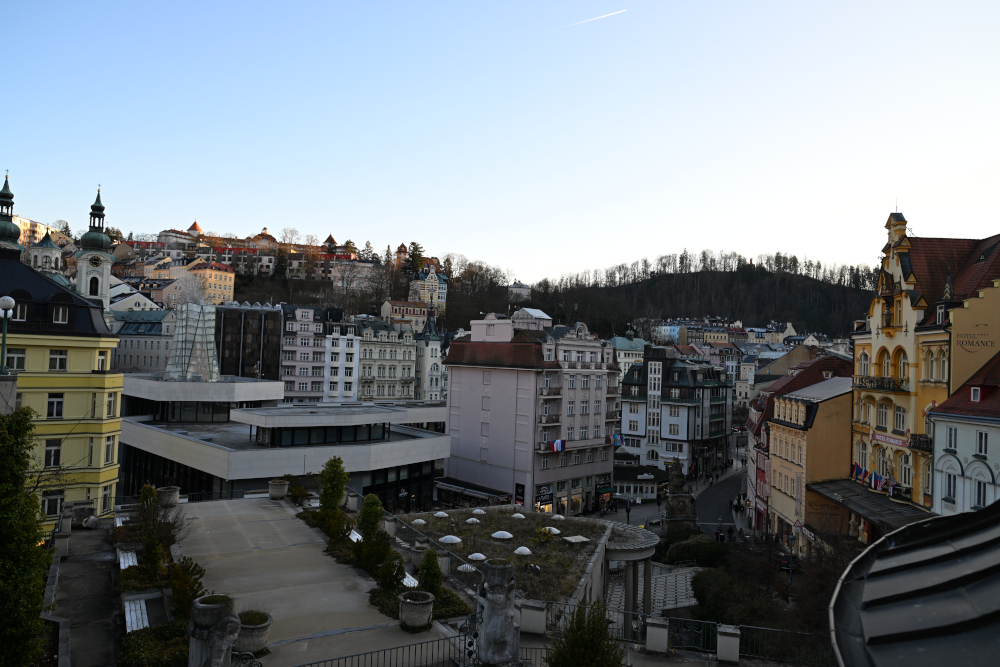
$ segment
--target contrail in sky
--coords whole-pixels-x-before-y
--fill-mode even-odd
[[[567,27],[571,27],[585,23],[598,20],[618,14],[623,13],[627,11],[628,9],[622,10],[608,14],[596,17],[565,26]]]

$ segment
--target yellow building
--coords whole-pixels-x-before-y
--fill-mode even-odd
[[[6,368],[17,377],[17,403],[35,411],[36,462],[41,476],[42,509],[49,518],[46,526],[51,528],[65,501],[94,499],[98,514],[111,515],[117,490],[122,374],[109,371],[117,338],[106,326],[100,305],[59,284],[20,262],[19,228],[11,222],[13,198],[6,180],[0,198],[0,294],[12,297],[15,302],[7,333]],[[89,249],[92,241],[103,243],[103,229],[92,227],[80,242]]]
[[[926,419],[927,412],[948,398],[951,386],[958,386],[990,357],[989,344],[996,345],[996,331],[991,339],[982,323],[997,320],[996,299],[979,299],[980,295],[990,291],[1000,274],[996,248],[1000,236],[982,240],[908,237],[904,215],[893,212],[886,223],[888,242],[884,247],[876,291],[865,320],[857,323],[853,337],[855,345],[854,415],[852,440],[854,461],[873,474],[896,480],[894,498],[908,500],[925,507],[931,507],[933,450]],[[978,366],[966,347],[984,350]],[[952,361],[960,355],[970,355],[960,359],[961,374],[953,374]]]
[[[817,533],[840,532],[843,526],[830,524],[831,515],[823,502],[817,503],[806,488],[807,484],[845,477],[850,468],[850,443],[852,400],[852,378],[835,377],[778,397],[774,404],[774,417],[768,421],[770,449],[771,491],[769,506],[775,520],[772,531],[800,556],[807,556],[815,541]]]
[[[196,278],[199,288],[210,303],[223,305],[233,300],[235,274],[231,266],[216,262],[201,262],[203,263],[189,267],[188,272]]]

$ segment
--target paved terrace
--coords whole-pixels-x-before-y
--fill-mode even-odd
[[[402,631],[396,621],[383,615],[368,603],[368,592],[376,584],[358,569],[340,564],[323,552],[326,542],[324,535],[293,516],[299,510],[287,502],[263,498],[199,503],[180,506],[186,517],[191,520],[189,534],[180,544],[182,555],[189,556],[205,568],[204,584],[210,590],[231,595],[238,602],[258,602],[270,609],[273,619],[269,640],[272,654],[261,659],[263,667],[288,667],[335,657],[365,652],[439,638],[434,630],[414,635]]]

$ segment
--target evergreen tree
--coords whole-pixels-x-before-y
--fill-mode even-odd
[[[405,267],[404,273],[408,279],[420,271],[423,267],[424,261],[423,248],[418,242],[410,242],[408,250],[408,255]]]
[[[417,570],[417,578],[420,589],[429,593],[436,595],[439,593],[443,581],[443,577],[435,548],[430,548],[425,551]]]
[[[378,496],[373,494],[368,494],[364,499],[361,509],[358,514],[356,525],[358,531],[364,540],[372,540],[379,529],[379,526],[384,517],[384,509]]]
[[[323,510],[337,510],[342,503],[344,494],[350,475],[345,471],[342,459],[338,456],[334,456],[326,462],[318,477],[320,488],[320,505]]]
[[[57,220],[54,224],[59,230],[68,237],[72,238],[72,232],[68,221],[62,220]]]
[[[610,633],[604,604],[599,600],[590,605],[581,605],[576,608],[563,632],[552,642],[544,659],[547,667],[578,667],[584,665],[588,667],[619,667],[625,661],[625,652],[624,645],[616,640]]]
[[[20,409],[9,415],[0,415],[0,542],[3,546],[2,566],[0,570],[0,617],[4,621],[0,630],[0,642],[3,664],[28,665],[41,649],[40,636],[44,627],[39,615],[42,611],[47,568],[50,554],[39,545],[43,540],[37,496],[25,489],[29,480],[34,444],[30,409]]]
[[[344,245],[344,254],[358,254],[359,252],[357,247],[349,238]]]

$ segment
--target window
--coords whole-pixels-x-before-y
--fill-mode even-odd
[[[299,367],[298,370],[298,375],[301,376],[308,376],[311,370],[307,367]]]
[[[877,425],[883,429],[887,427],[888,413],[888,409],[887,405],[883,403],[879,403],[877,411]]]
[[[55,491],[53,492],[43,492],[42,504],[42,508],[47,516],[57,516],[61,513],[64,495],[63,491]]]
[[[593,451],[588,449],[586,457],[586,462],[589,463],[593,463],[594,456],[593,455]],[[587,485],[589,486],[591,485],[590,478],[588,478]]]
[[[561,481],[556,483],[556,490],[559,491],[565,491],[567,488],[567,482],[565,481]]]
[[[895,410],[895,414],[894,429],[897,431],[904,431],[906,426],[906,412],[904,408],[896,406]]]
[[[951,502],[954,502],[956,495],[957,479],[956,475],[951,473],[946,473],[945,476],[946,487],[945,494],[945,498]]]
[[[575,414],[575,402],[573,401],[568,401],[567,404],[567,415],[571,415]]]
[[[98,354],[97,370],[102,371],[107,370],[107,351],[100,351]]]
[[[607,461],[608,459],[608,452],[607,448],[605,448],[601,450],[601,460],[603,461]]]
[[[543,457],[542,455],[541,468],[542,470],[546,470],[549,469],[549,457],[548,455],[544,455]]]
[[[27,308],[27,304],[20,303],[15,305],[14,312],[12,319],[14,321],[26,321]]]
[[[580,452],[575,452],[573,455],[572,461],[573,465],[579,465],[581,462],[581,456]]]
[[[669,411],[669,416],[672,417],[679,417],[679,407],[677,406],[670,406]]]
[[[300,391],[307,391],[308,383],[304,382],[299,382],[297,386],[297,390]]]
[[[947,427],[947,441],[946,448],[952,450],[957,450],[957,428],[953,427]]]
[[[105,441],[104,458],[104,464],[113,464],[115,460],[115,440],[114,436],[107,436]]]
[[[576,376],[574,375],[569,375],[568,378],[568,387],[572,389],[576,387]]]
[[[311,391],[316,392],[322,391],[322,382],[318,381],[315,381],[311,383]]]
[[[638,429],[638,421],[634,420],[630,420],[629,423],[629,430],[632,431],[637,431]]]
[[[981,391],[981,387],[971,387],[971,402],[980,402]]]
[[[68,316],[69,310],[67,306],[55,306],[53,309],[53,322],[57,324],[66,324],[68,321]]]
[[[47,418],[54,419],[59,419],[63,418],[63,407],[64,393],[48,393],[47,412]]]
[[[284,338],[284,345],[286,346],[290,346],[294,345],[295,339],[292,337],[288,337]]]
[[[884,477],[888,477],[890,473],[890,463],[886,447],[882,447],[878,450],[877,459],[877,471],[880,476]]]
[[[938,305],[936,313],[936,324],[943,324],[945,317],[945,305]]]
[[[558,460],[558,466],[561,467],[565,467],[567,464],[567,459],[565,455],[561,455]]]
[[[987,456],[987,442],[988,436],[987,432],[977,431],[977,447],[976,454],[980,456]]]
[[[580,401],[580,411],[581,415],[589,414],[589,401]]]
[[[106,418],[112,418],[116,416],[115,410],[116,394],[114,393],[108,393],[107,404]]]
[[[57,439],[46,439],[44,467],[48,468],[55,467],[59,467],[61,463],[61,440]]]
[[[581,426],[580,429],[580,439],[583,440],[588,438],[588,427],[586,426]]]
[[[585,375],[581,377],[581,388],[582,388],[586,389],[590,387],[590,376]]]
[[[284,391],[293,391],[294,389],[294,382],[284,382]]]
[[[68,354],[67,350],[50,350],[49,367],[49,371],[63,371],[67,370],[67,362]]]
[[[573,440],[574,438],[574,429],[571,427],[567,429],[567,440]]]
[[[985,481],[977,480],[975,482],[975,497],[974,508],[980,508],[987,506],[987,485]]]
[[[25,370],[25,365],[26,353],[24,348],[7,348],[7,358],[6,362],[8,370]]]
[[[571,480],[571,488],[575,489],[583,487],[582,486],[582,478],[579,478]]]
[[[924,473],[923,486],[925,494],[929,494],[932,492],[933,482],[933,476],[931,463],[927,462],[924,466]]]
[[[99,287],[99,279],[96,277],[91,277],[89,284],[89,296],[98,296],[100,292]]]
[[[858,367],[859,375],[864,376],[868,376],[870,371],[870,358],[866,352],[862,352],[859,358],[859,362]]]

